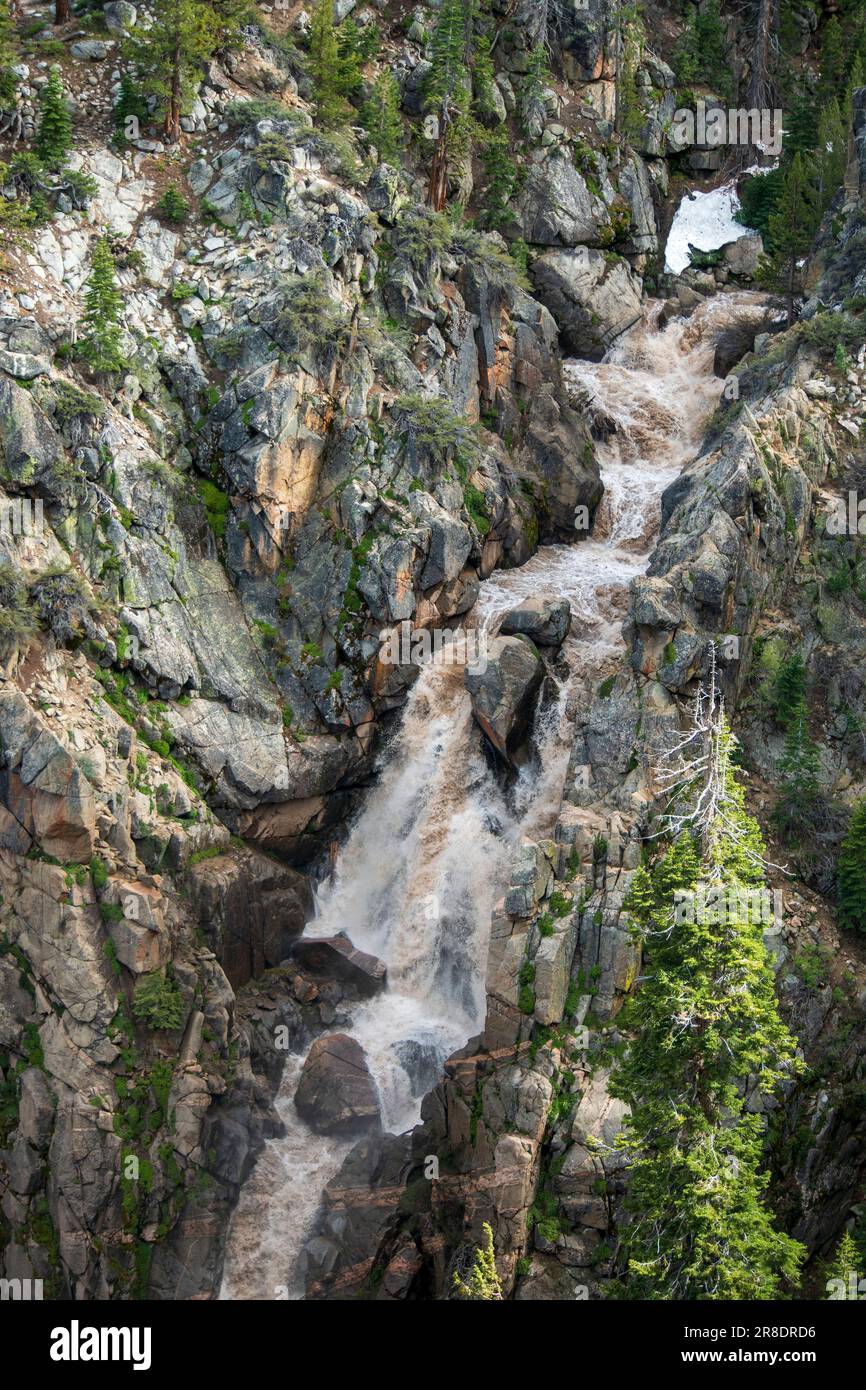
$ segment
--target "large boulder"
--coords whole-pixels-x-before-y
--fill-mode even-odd
[[[507,636],[498,638],[488,644],[488,661],[475,667],[467,667],[464,676],[465,685],[471,699],[473,715],[498,754],[507,761],[513,763],[515,753],[526,733],[543,676],[543,666],[537,650],[527,638]]]
[[[362,1048],[356,1040],[344,1034],[335,1034],[315,1040],[305,1062],[294,1100],[298,1112],[317,1133],[346,1135],[380,1129],[381,1125],[378,1094]]]
[[[138,14],[136,6],[127,0],[108,0],[103,9],[102,14],[106,27],[111,34],[117,37],[123,37],[131,31],[137,22]]]
[[[607,257],[600,251],[581,246],[574,249],[547,251],[535,261],[532,271],[538,297],[552,313],[559,326],[565,348],[569,351],[592,360],[600,360],[609,346],[641,317],[641,281],[624,260]]]
[[[747,279],[752,279],[756,272],[764,249],[762,237],[759,232],[750,232],[725,245],[723,249],[724,261],[731,274]]]
[[[517,215],[523,237],[529,244],[556,247],[570,247],[598,241],[601,226],[609,220],[603,203],[591,194],[584,179],[570,160],[564,157],[554,157],[530,168],[517,208]]]
[[[501,624],[500,631],[502,635],[522,635],[531,639],[536,645],[558,647],[564,641],[570,629],[572,618],[571,608],[567,599],[556,600],[548,599],[528,599],[507,613]]]
[[[362,996],[371,996],[385,985],[386,966],[380,959],[355,947],[345,934],[341,933],[333,937],[305,937],[295,943],[293,954],[302,966],[312,974],[342,981],[355,987]]]

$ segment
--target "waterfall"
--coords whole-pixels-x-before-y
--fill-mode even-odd
[[[494,632],[505,611],[526,597],[568,597],[574,616],[555,697],[539,711],[534,732],[535,753],[507,800],[483,756],[460,666],[447,654],[424,665],[406,703],[398,732],[385,752],[379,777],[341,853],[333,878],[319,890],[315,935],[346,933],[356,946],[386,961],[388,988],[356,1009],[350,1031],[363,1047],[379,1092],[385,1130],[401,1133],[418,1121],[422,1097],[438,1080],[444,1059],[480,1030],[485,1015],[484,978],[491,909],[505,886],[511,849],[522,835],[549,834],[557,813],[569,750],[567,696],[572,679],[586,679],[623,655],[621,632],[631,580],[643,572],[659,529],[661,493],[696,453],[707,415],[720,397],[720,383],[712,374],[714,332],[736,311],[758,304],[758,297],[746,292],[709,299],[687,320],[679,319],[658,332],[658,305],[649,304],[645,319],[615,345],[602,363],[572,362],[566,366],[572,384],[589,398],[589,409],[604,421],[605,439],[596,446],[606,491],[591,536],[578,544],[545,546],[520,570],[499,571],[484,584],[473,619]],[[303,1297],[297,1258],[313,1224],[322,1189],[338,1170],[354,1141],[316,1136],[297,1115],[293,1102],[303,1057],[289,1058],[277,1101],[287,1136],[268,1142],[241,1194],[228,1234],[222,1298]]]

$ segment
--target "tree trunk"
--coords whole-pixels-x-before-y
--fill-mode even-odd
[[[70,18],[70,0],[55,0],[55,10],[54,25],[60,25],[67,23]]]
[[[776,27],[777,11],[777,0],[757,0],[755,39],[751,54],[751,69],[748,96],[748,104],[750,108],[765,109],[769,104],[769,71],[772,42]]]
[[[447,198],[448,164],[445,142],[445,134],[438,139],[432,162],[428,190],[428,205],[438,212],[444,209]]]
[[[755,38],[750,57],[751,67],[748,90],[748,107],[762,112],[769,109],[771,91],[769,77],[770,61],[774,38],[778,25],[778,0],[757,0],[755,27]],[[754,145],[740,147],[738,154],[740,167],[752,164],[760,153]]]
[[[796,266],[796,253],[791,251],[789,262],[789,267],[787,293],[787,327],[792,328],[794,321],[794,289]]]
[[[438,114],[438,122],[439,132],[431,166],[428,188],[428,205],[436,211],[441,212],[446,205],[448,190],[448,138],[450,126],[450,112],[446,103]]]
[[[173,58],[171,89],[167,106],[164,127],[165,135],[169,142],[176,143],[180,137],[180,121],[182,109],[181,74],[182,55],[179,43],[175,48]]]

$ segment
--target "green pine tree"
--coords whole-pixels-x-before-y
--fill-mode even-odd
[[[127,122],[130,117],[134,117],[136,122],[140,123],[147,117],[147,105],[142,91],[129,72],[124,72],[121,77],[119,90],[113,110],[114,128],[113,143],[120,148],[125,148],[127,141]]]
[[[806,685],[806,668],[802,653],[798,650],[787,660],[782,663],[776,678],[773,694],[774,712],[777,721],[783,729],[788,729],[795,720],[799,718],[805,697]]]
[[[483,1228],[484,1242],[477,1247],[473,1265],[467,1280],[461,1279],[455,1270],[453,1278],[453,1287],[458,1298],[475,1301],[487,1301],[502,1300],[502,1285],[496,1269],[492,1227],[485,1221]]]
[[[18,61],[17,34],[10,18],[8,0],[0,0],[0,108],[6,108],[14,105],[17,93],[18,79],[12,71],[12,66]]]
[[[794,98],[785,114],[784,133],[784,146],[786,160],[792,158],[794,154],[799,153],[809,156],[815,151],[818,141],[818,108],[814,96],[798,81]]]
[[[760,275],[765,286],[783,293],[786,299],[789,327],[794,321],[794,301],[800,286],[798,264],[808,251],[817,227],[818,211],[814,167],[798,152],[793,158],[785,174],[776,208],[769,218],[769,229],[772,251],[762,261]]]
[[[847,929],[866,932],[866,797],[854,807],[840,852],[838,864],[838,912],[840,924]]]
[[[53,65],[50,70],[48,79],[42,91],[40,101],[40,117],[35,142],[36,153],[46,167],[57,170],[62,168],[72,147],[72,124],[62,80],[60,67]]]
[[[809,733],[808,712],[805,700],[801,697],[789,714],[783,755],[779,765],[780,795],[773,813],[773,821],[786,843],[793,847],[799,846],[811,835],[819,806],[823,796],[819,755]]]
[[[85,310],[80,324],[79,353],[97,373],[117,372],[125,365],[120,349],[120,320],[122,300],[116,284],[115,263],[107,238],[103,237],[95,245],[85,296]]]
[[[851,127],[853,119],[853,95],[856,90],[866,85],[866,62],[862,54],[858,52],[855,57],[850,71],[842,108],[846,129]]]
[[[710,0],[699,8],[693,8],[688,22],[675,48],[673,62],[678,80],[685,86],[697,81],[706,82],[723,100],[732,96],[730,65],[727,60],[725,26],[721,16],[719,0]]]
[[[838,1246],[832,1263],[827,1270],[827,1279],[828,1299],[838,1300],[841,1296],[847,1299],[851,1296],[852,1276],[853,1274],[855,1287],[860,1278],[861,1257],[852,1234],[846,1230],[843,1235]]]
[[[498,117],[498,103],[496,99],[495,71],[491,54],[491,42],[488,35],[477,35],[475,42],[471,68],[473,95],[473,107],[480,120],[491,120]]]
[[[338,50],[343,69],[343,79],[348,97],[354,97],[363,82],[362,69],[365,64],[376,57],[380,46],[378,29],[373,23],[360,28],[353,18],[348,18],[337,29]]]
[[[197,92],[204,65],[217,50],[234,47],[241,42],[237,13],[227,0],[152,0],[150,28],[135,31],[126,42],[126,55],[139,71],[146,93],[156,97],[164,120],[164,134],[172,143],[180,138],[180,118],[188,111]]]
[[[215,34],[215,52],[230,52],[243,45],[242,32],[243,26],[255,20],[255,11],[251,7],[250,0],[207,0],[213,10]]]
[[[817,95],[818,104],[823,107],[833,98],[839,99],[845,92],[846,48],[842,28],[837,17],[833,16],[829,20],[824,30],[821,50],[820,77]]]
[[[656,881],[643,863],[635,871],[629,889],[627,909],[627,917],[637,923],[647,921],[659,904],[658,899]],[[679,843],[686,843],[685,839]]]
[[[480,146],[480,157],[484,176],[481,203],[481,218],[485,228],[503,233],[510,231],[514,224],[513,199],[517,186],[517,170],[508,134],[504,128],[487,132]]]
[[[320,0],[313,11],[309,42],[309,65],[313,86],[317,124],[326,131],[344,124],[351,112],[348,98],[356,92],[361,82],[361,54],[358,44],[352,40],[357,34],[357,27],[352,24],[347,41],[343,34],[345,24],[339,32],[333,18],[333,0]]]
[[[465,156],[471,143],[470,102],[470,65],[472,58],[472,22],[474,11],[473,0],[444,0],[431,41],[431,70],[425,86],[424,96],[425,110],[436,119],[435,147],[428,188],[428,204],[440,212],[447,201],[449,170],[456,161]]]
[[[385,70],[378,76],[368,99],[364,104],[361,114],[362,123],[376,149],[380,163],[397,164],[403,144],[403,127],[400,115],[400,93],[398,85],[390,70]]]
[[[744,225],[761,232],[765,248],[768,254],[772,251],[769,229],[769,220],[778,203],[784,177],[783,171],[778,168],[769,172],[755,175],[747,179],[743,187],[741,198],[741,207],[735,218]]]
[[[822,210],[827,207],[844,181],[847,161],[847,134],[838,101],[833,97],[821,113],[819,121],[817,166],[818,176],[818,193]]]
[[[795,1042],[777,1014],[773,973],[762,939],[762,928],[745,895],[763,885],[760,831],[745,811],[743,790],[729,761],[730,733],[723,724],[713,738],[718,764],[726,769],[720,811],[698,842],[684,832],[653,870],[638,869],[625,908],[645,940],[644,981],[620,1016],[632,1039],[628,1054],[616,1069],[611,1089],[631,1107],[622,1144],[631,1159],[626,1207],[629,1219],[620,1232],[623,1266],[622,1297],[647,1299],[774,1299],[796,1282],[804,1250],[776,1228],[766,1201],[763,1120],[746,1110],[742,1080],[757,1076],[760,1092],[769,1098],[795,1067]],[[693,894],[700,879],[723,890],[723,910],[702,907]],[[693,905],[690,913],[681,911],[683,897]]]
[[[189,206],[174,184],[167,187],[156,205],[156,212],[167,221],[176,224],[180,224],[186,221],[189,214]]]
[[[534,46],[530,52],[527,70],[521,82],[519,96],[519,118],[522,131],[531,138],[538,138],[543,128],[547,114],[544,102],[544,92],[552,80],[546,46],[539,43]]]

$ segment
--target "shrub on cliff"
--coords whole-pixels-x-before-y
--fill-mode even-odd
[[[477,1247],[472,1267],[466,1280],[462,1279],[456,1270],[453,1277],[453,1286],[456,1297],[464,1300],[479,1301],[494,1301],[502,1299],[502,1285],[496,1269],[492,1227],[486,1221],[483,1225],[484,1243]]]
[[[20,650],[25,650],[36,630],[36,624],[28,596],[28,591],[19,573],[13,565],[3,562],[0,566],[0,661],[4,661]]]
[[[184,1016],[184,1007],[182,995],[175,981],[157,971],[140,977],[135,987],[132,1002],[132,1011],[137,1019],[146,1023],[151,1029],[174,1031],[181,1027]]]

